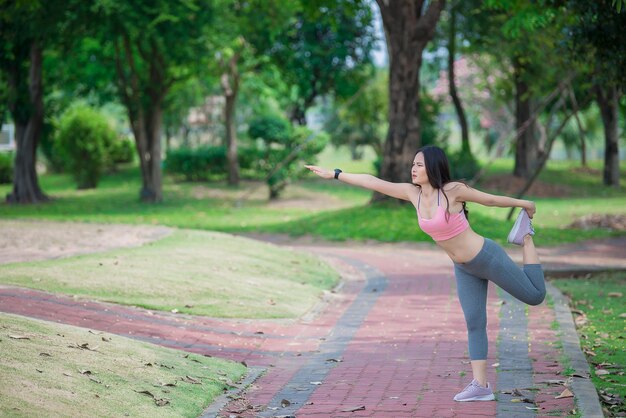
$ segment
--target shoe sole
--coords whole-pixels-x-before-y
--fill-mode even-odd
[[[489,395],[479,396],[466,399],[458,400],[455,399],[455,401],[460,402],[479,401],[491,401],[495,400],[495,396],[492,394]]]
[[[521,211],[520,212],[513,227],[508,236],[507,239],[508,242],[514,244],[519,245],[521,245],[514,242],[514,239],[521,225],[523,216]]]

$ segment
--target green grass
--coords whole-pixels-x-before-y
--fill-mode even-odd
[[[553,280],[552,283],[571,299],[571,307],[584,312],[589,322],[578,329],[581,339],[581,344],[584,350],[595,353],[595,357],[587,354],[588,361],[595,366],[592,370],[592,380],[597,389],[617,394],[626,400],[626,318],[619,316],[626,313],[624,298],[626,291],[626,272],[617,272],[597,275],[587,279],[563,279]],[[596,368],[608,370],[610,374],[601,377],[596,374]],[[610,410],[614,413],[626,411],[626,405],[622,404],[620,408]],[[614,292],[623,296],[616,297],[608,296]]]
[[[337,273],[315,257],[252,240],[223,234],[202,231],[180,230],[165,238],[137,248],[128,248],[55,260],[0,265],[0,283],[37,289],[97,300],[167,311],[175,309],[182,313],[232,318],[296,318],[307,312],[318,300],[323,290],[331,288],[338,280]]]
[[[68,417],[88,416],[92,417],[121,416],[197,417],[213,400],[245,373],[245,367],[241,364],[161,347],[106,333],[91,333],[85,329],[0,313],[0,374],[2,381],[0,385],[0,416],[23,417],[47,416]],[[157,406],[155,399],[139,391],[149,391],[155,398],[168,400],[168,405]],[[202,384],[194,384],[183,381],[186,375],[196,379]],[[75,347],[87,343],[94,351]],[[15,339],[10,337],[27,337],[30,339]]]
[[[289,186],[283,198],[277,202],[268,202],[266,185],[258,182],[245,182],[238,188],[229,187],[222,182],[198,183],[179,182],[165,175],[163,188],[164,202],[158,205],[139,203],[140,176],[138,168],[128,167],[117,173],[106,175],[97,190],[76,191],[70,177],[63,175],[46,175],[41,177],[42,188],[56,200],[44,205],[16,206],[0,203],[0,217],[13,218],[29,218],[110,223],[157,224],[186,228],[232,232],[269,232],[296,235],[311,235],[332,240],[431,241],[430,237],[419,231],[415,211],[411,205],[386,204],[380,205],[367,205],[371,194],[367,191],[332,181],[323,181],[312,177]],[[568,198],[531,198],[536,201],[538,210],[534,222],[537,232],[536,241],[538,245],[547,246],[590,239],[624,235],[626,232],[611,232],[603,229],[581,230],[568,229],[568,225],[578,217],[593,213],[620,214],[626,206],[626,188],[608,188],[601,186],[601,177],[597,171],[578,170],[575,163],[551,162],[540,177],[545,183],[567,184],[571,192]],[[479,233],[502,242],[508,233],[513,221],[505,221],[509,209],[490,208],[470,203],[470,220],[473,228]],[[321,161],[328,166],[351,167],[345,153],[326,151]],[[489,168],[488,177],[510,173],[512,164],[510,160],[498,160]],[[353,163],[354,171],[371,172],[371,160]],[[601,169],[601,162],[591,162],[591,170]],[[8,193],[10,186],[4,184],[0,189],[0,195]]]

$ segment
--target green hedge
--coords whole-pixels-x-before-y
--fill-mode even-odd
[[[13,153],[9,152],[0,152],[0,184],[11,184],[13,180],[13,165],[14,157]]]
[[[95,188],[104,169],[109,166],[108,151],[113,143],[117,140],[116,133],[110,126],[106,117],[96,110],[86,106],[76,106],[67,111],[61,118],[55,144],[58,149],[64,168],[73,175],[79,189]]]
[[[208,180],[217,176],[225,176],[227,172],[227,165],[226,148],[223,146],[207,146],[198,148],[181,148],[170,150],[166,153],[165,168],[168,173],[183,175],[187,181],[199,181]],[[238,150],[238,158],[241,170],[247,170],[252,177],[259,177],[250,171],[254,168],[259,157],[259,152],[256,148],[250,147],[240,147]]]

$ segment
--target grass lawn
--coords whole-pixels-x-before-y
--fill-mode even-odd
[[[246,372],[242,364],[160,347],[118,336],[80,328],[0,313],[0,408],[0,416],[11,417],[75,417],[82,416],[97,417],[112,416],[197,417],[213,400]],[[148,391],[153,396],[137,392]],[[157,406],[157,400],[164,405]]]
[[[331,288],[338,281],[338,274],[326,264],[312,256],[252,240],[225,234],[203,231],[180,230],[167,237],[140,247],[123,249],[53,260],[0,265],[0,283],[38,289],[92,299],[167,311],[175,309],[183,313],[231,318],[296,318],[307,312],[318,300],[323,290]]]
[[[77,191],[67,175],[46,175],[41,178],[42,188],[56,199],[48,204],[32,206],[12,206],[0,202],[0,217],[15,218],[31,218],[112,223],[158,224],[187,228],[235,232],[271,232],[298,235],[308,234],[334,240],[369,239],[384,241],[430,241],[429,237],[419,231],[414,209],[409,205],[367,205],[371,193],[335,182],[310,178],[289,186],[284,197],[276,202],[268,202],[266,185],[258,182],[244,182],[240,188],[227,187],[223,182],[199,183],[183,183],[166,176],[164,180],[164,203],[153,205],[139,202],[140,175],[137,168],[127,168],[117,173],[106,176],[96,190]],[[534,223],[538,233],[536,240],[538,245],[548,246],[581,240],[621,235],[625,232],[611,232],[603,229],[573,230],[567,228],[576,218],[591,213],[626,213],[626,188],[607,188],[600,185],[601,162],[592,162],[588,170],[576,169],[577,163],[551,162],[539,179],[547,184],[565,184],[569,191],[566,197],[542,198],[529,197],[537,202],[538,210]],[[505,220],[508,209],[490,208],[469,204],[472,227],[478,232],[503,242],[513,222]],[[497,161],[489,167],[488,176],[497,177],[510,172],[512,161]],[[339,156],[330,153],[326,158],[328,166],[341,165]],[[364,161],[355,165],[355,171],[372,171]],[[10,187],[4,184],[0,189],[0,195],[8,192]]]
[[[618,412],[626,413],[626,339],[626,307],[624,296],[626,292],[626,272],[613,273],[596,275],[590,278],[566,279],[558,279],[551,282],[570,298],[570,305],[576,319],[582,347],[592,368],[592,376],[593,382],[600,394],[611,398],[611,394],[618,396],[621,402],[614,407],[604,401],[604,406],[607,411],[606,416],[618,416]],[[606,400],[600,395],[601,401]]]

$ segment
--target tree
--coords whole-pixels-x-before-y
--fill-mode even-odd
[[[2,42],[0,48],[0,69],[3,78],[7,82],[6,93],[8,100],[8,107],[15,126],[15,135],[16,149],[12,192],[6,196],[9,203],[36,203],[49,200],[39,186],[36,168],[36,152],[42,130],[44,114],[43,93],[43,51],[47,43],[51,42],[57,37],[60,27],[62,5],[55,1],[40,2],[35,0],[26,2],[15,2],[3,0],[0,3],[0,38]]]
[[[284,30],[286,25],[298,6],[297,2],[292,1],[266,0],[243,1],[227,2],[222,5],[219,22],[216,29],[218,35],[216,39],[221,46],[216,48],[217,52],[215,60],[212,64],[217,65],[220,79],[220,86],[225,100],[224,117],[228,165],[228,184],[237,186],[239,182],[239,166],[237,152],[238,145],[236,121],[236,107],[242,79],[246,74],[255,70],[258,66],[267,64],[266,56],[274,44],[276,35]]]
[[[459,14],[457,9],[460,7],[460,3],[454,3],[449,9],[448,32],[448,40],[447,44],[448,54],[448,77],[449,93],[455,108],[461,132],[462,147],[461,150],[463,154],[471,155],[471,150],[469,136],[469,130],[467,118],[461,101],[457,91],[455,73],[455,62],[457,50],[456,46],[457,38],[457,18]]]
[[[166,97],[173,85],[201,71],[203,60],[209,53],[208,31],[213,18],[212,3],[206,0],[190,0],[182,2],[172,2],[165,0],[146,0],[134,2],[98,0],[92,8],[94,15],[90,21],[101,23],[94,26],[94,36],[98,37],[103,45],[104,59],[112,59],[116,73],[116,82],[120,98],[126,109],[135,140],[140,163],[143,183],[140,194],[141,201],[158,202],[162,200],[161,139],[163,107]]]
[[[607,0],[588,2],[577,0],[571,0],[566,3],[567,8],[574,14],[574,21],[569,27],[569,37],[572,55],[576,60],[591,64],[591,72],[590,76],[604,127],[605,147],[603,181],[604,185],[619,187],[619,143],[618,124],[619,102],[626,86],[626,76],[623,71],[626,66],[626,52],[623,47],[626,43],[626,13],[620,13],[616,8],[615,1]]]
[[[324,130],[330,134],[333,145],[337,146],[346,145],[350,148],[353,159],[358,159],[362,153],[361,146],[372,146],[377,156],[381,157],[384,136],[387,128],[387,108],[388,104],[387,89],[388,83],[386,70],[378,70],[375,78],[363,84],[357,93],[346,100],[335,99],[329,107],[324,124]]]
[[[313,105],[316,98],[328,94],[332,94],[342,98],[350,97],[358,91],[362,83],[372,77],[370,55],[375,39],[372,22],[372,9],[366,0],[324,0],[312,1],[301,0],[301,7],[290,27],[279,36],[271,52],[272,61],[280,68],[286,83],[292,87],[290,120],[301,125],[306,125],[306,111]]]
[[[420,145],[419,95],[420,89],[419,71],[422,63],[422,53],[427,44],[433,37],[445,0],[434,0],[424,7],[424,0],[399,0],[395,1],[377,0],[381,13],[385,31],[390,64],[389,77],[389,128],[386,139],[381,170],[381,176],[389,181],[402,182],[410,181],[410,165],[415,151]],[[378,193],[373,199],[379,200],[384,197]]]

